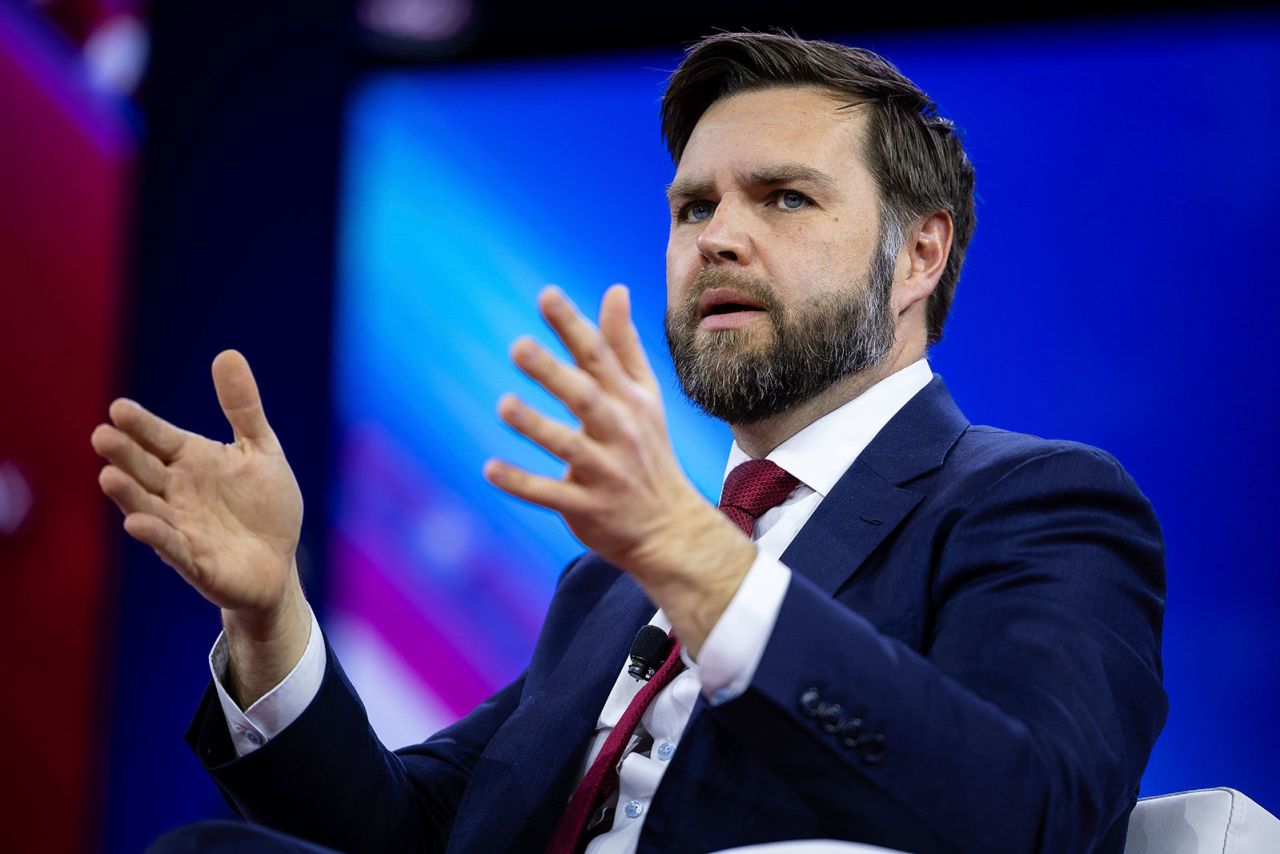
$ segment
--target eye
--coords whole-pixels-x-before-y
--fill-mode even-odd
[[[689,203],[683,206],[679,212],[679,220],[686,222],[700,222],[710,218],[713,214],[714,206],[711,202],[703,200]]]
[[[794,190],[784,190],[777,191],[774,195],[774,200],[778,208],[785,211],[798,211],[811,204],[812,200],[804,194]]]

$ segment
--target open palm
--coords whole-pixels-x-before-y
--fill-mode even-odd
[[[224,444],[174,426],[132,401],[118,398],[108,409],[112,424],[100,424],[90,437],[95,450],[109,461],[100,474],[99,484],[125,515],[124,527],[131,536],[149,546],[213,604],[225,609],[266,615],[279,606],[296,571],[294,558],[300,534],[303,508],[297,481],[265,417],[255,381],[244,357],[236,351],[224,351],[213,361],[212,372],[218,399],[234,433],[234,443]]]

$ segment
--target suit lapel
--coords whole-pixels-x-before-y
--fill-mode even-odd
[[[517,850],[544,845],[571,793],[587,743],[639,626],[645,624],[657,609],[630,578],[621,572],[580,626],[555,669],[519,706],[491,741],[475,771],[458,814],[468,817],[464,827],[456,825],[450,839],[449,850]]]
[[[838,481],[780,558],[792,570],[804,575],[832,596],[921,500],[923,494],[901,486],[941,466],[948,452],[968,424],[947,390],[941,376],[935,375],[929,384],[912,398],[885,426]]]
[[[781,557],[782,563],[805,576],[829,595],[833,595],[922,498],[921,494],[888,483],[864,463],[856,460],[800,531]]]

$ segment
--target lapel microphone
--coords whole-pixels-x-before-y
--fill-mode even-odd
[[[636,636],[630,651],[631,663],[628,668],[628,673],[638,681],[651,679],[666,658],[671,647],[671,640],[667,633],[653,625],[646,625],[640,629]]]

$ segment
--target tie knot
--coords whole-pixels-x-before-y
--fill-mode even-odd
[[[720,509],[734,521],[749,537],[752,533],[755,520],[765,512],[781,503],[799,484],[798,479],[773,462],[762,459],[743,462],[731,471],[725,481],[720,501]]]

